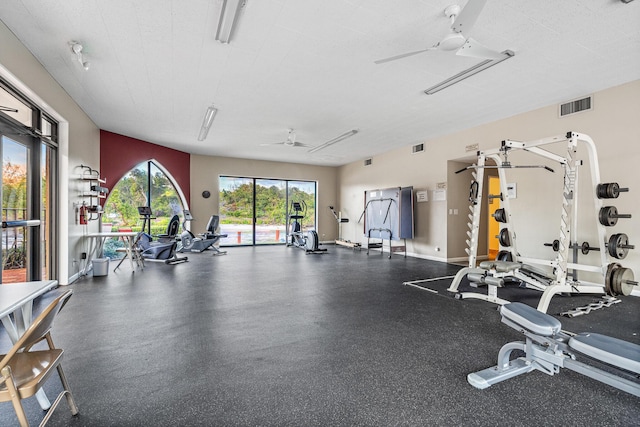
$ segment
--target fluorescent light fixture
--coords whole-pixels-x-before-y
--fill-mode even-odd
[[[210,128],[217,113],[217,109],[212,105],[208,107],[204,117],[201,129],[198,137],[198,141],[204,141],[207,137]]]
[[[358,129],[353,129],[339,136],[320,145],[313,148],[308,151],[309,153],[313,153],[328,147],[329,146],[341,141],[354,135],[358,133]]]
[[[215,39],[225,44],[229,43],[232,34],[241,9],[246,4],[246,0],[223,0],[217,28],[216,32]]]
[[[503,57],[496,59],[489,59],[481,62],[437,84],[423,91],[428,95],[432,95],[446,88],[462,81],[480,72],[498,64],[514,56],[514,52],[510,50],[506,50],[502,52]]]

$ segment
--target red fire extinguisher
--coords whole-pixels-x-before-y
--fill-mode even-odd
[[[87,206],[83,205],[82,205],[79,210],[79,224],[84,225],[88,224],[87,223],[87,213],[88,209]]]

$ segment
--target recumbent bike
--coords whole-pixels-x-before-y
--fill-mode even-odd
[[[142,232],[137,235],[135,246],[144,260],[157,261],[161,261],[167,264],[174,264],[188,261],[188,257],[177,257],[177,243],[176,239],[180,224],[179,217],[175,214],[169,222],[166,233],[155,236],[157,240],[148,233],[144,231],[149,223],[149,232],[150,230],[150,221],[152,218],[152,212],[149,206],[138,207],[139,214],[143,220]]]
[[[183,232],[181,233],[177,251],[182,253],[185,252],[194,252],[199,253],[207,250],[211,250],[215,252],[214,255],[223,255],[228,253],[226,251],[222,251],[217,247],[215,245],[220,239],[227,236],[227,234],[218,234],[219,224],[219,215],[212,215],[208,222],[205,233],[199,234],[197,238],[191,231],[187,229],[187,222],[194,220],[189,210],[183,210],[184,221],[183,224]]]

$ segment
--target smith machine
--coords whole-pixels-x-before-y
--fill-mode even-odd
[[[632,218],[627,214],[619,214],[615,206],[605,205],[603,200],[614,199],[627,190],[616,183],[601,183],[598,159],[595,144],[588,135],[573,132],[530,142],[504,140],[499,148],[478,152],[477,164],[461,170],[472,169],[473,179],[470,190],[470,207],[467,252],[469,259],[468,266],[457,273],[448,290],[455,293],[457,298],[475,298],[503,305],[509,302],[498,297],[498,289],[509,282],[515,282],[524,287],[541,291],[542,296],[536,309],[546,313],[552,296],[561,293],[606,294],[611,296],[630,295],[637,284],[632,270],[615,261],[623,259],[634,246],[629,243],[627,235],[623,233],[613,233],[607,238],[608,229],[616,225],[619,218]],[[525,151],[559,163],[564,171],[559,238],[544,245],[551,246],[556,253],[555,259],[549,260],[522,257],[517,248],[517,241],[507,185],[506,170],[518,168],[540,168],[553,172],[550,167],[542,165],[522,166],[512,165],[508,158],[509,153],[518,150]],[[495,261],[484,261],[477,265],[477,249],[483,198],[482,191],[486,168],[496,168],[500,179],[501,194],[492,196],[500,200],[501,206],[493,216],[502,226],[498,237],[501,249]],[[592,246],[586,242],[580,244],[577,239],[578,221],[578,169],[583,163],[575,157],[579,143],[585,146],[588,154],[591,175],[596,224],[599,244]],[[471,292],[459,292],[460,281],[466,276],[473,287],[487,286],[487,293]],[[599,265],[579,264],[578,256],[599,250]],[[540,147],[562,143],[566,144],[566,155],[558,155]],[[577,277],[581,271],[602,277],[598,283],[581,280]],[[487,159],[494,160],[495,166],[486,164]]]

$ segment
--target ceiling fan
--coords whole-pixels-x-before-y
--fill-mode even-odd
[[[456,55],[487,59],[501,59],[504,55],[501,53],[487,48],[471,37],[469,35],[479,15],[486,4],[487,0],[469,0],[465,7],[463,8],[456,4],[450,5],[444,10],[444,14],[451,20],[451,32],[440,41],[431,47],[398,55],[391,57],[374,61],[377,64],[384,63],[430,51],[440,50],[441,51],[456,51]]]
[[[286,140],[280,142],[270,143],[264,143],[259,145],[264,146],[277,146],[281,145],[283,146],[292,147],[311,148],[312,146],[307,144],[296,141],[296,135],[294,129],[288,129],[288,135]]]

